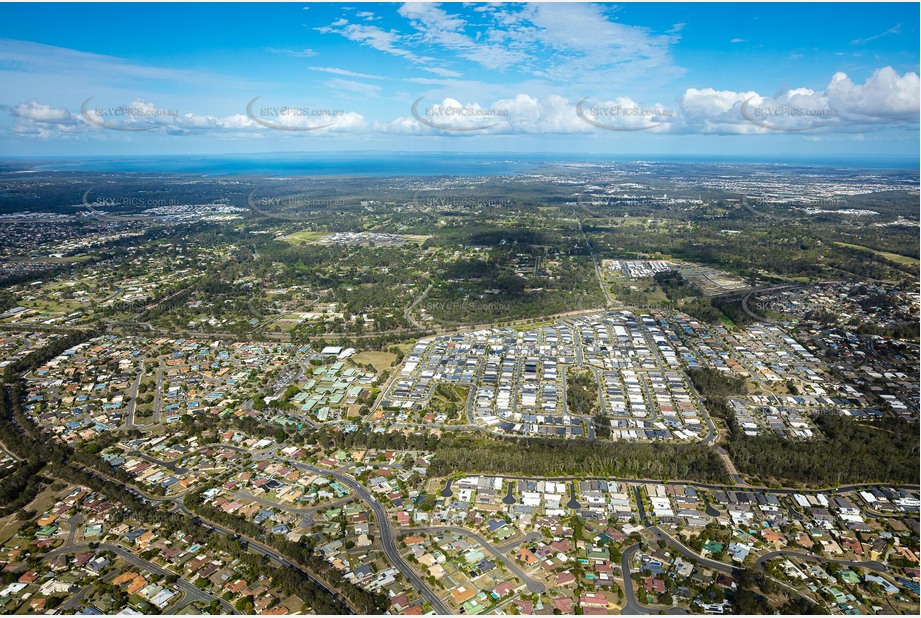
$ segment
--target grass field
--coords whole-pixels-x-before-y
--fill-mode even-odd
[[[411,242],[416,243],[420,245],[424,244],[428,239],[432,238],[432,235],[405,234],[400,235],[405,239],[406,242]]]
[[[46,486],[36,497],[32,502],[24,507],[27,510],[33,510],[40,514],[55,504],[61,496],[60,492],[53,491],[50,487]],[[17,519],[16,514],[14,513],[4,518],[0,518],[0,543],[7,543],[9,540],[23,523]]]
[[[326,232],[322,232],[310,230],[303,230],[301,231],[295,232],[284,237],[283,240],[292,244],[307,244],[316,242],[328,234]]]
[[[870,248],[858,245],[840,242],[835,242],[834,244],[845,247],[872,253],[889,260],[898,264],[915,267],[919,266],[919,259],[893,253],[880,251]]]
[[[399,350],[405,354],[412,350],[415,345],[415,341],[408,341],[410,342],[400,343],[394,344],[393,348],[394,347],[398,348]]]
[[[361,364],[371,364],[378,373],[391,367],[396,359],[396,355],[390,352],[376,351],[364,351],[355,354],[350,358],[353,362]]]
[[[80,256],[58,257],[38,257],[34,258],[30,257],[11,257],[7,259],[8,262],[23,263],[56,263],[63,264],[84,262],[90,259],[91,256],[87,255],[78,255]]]

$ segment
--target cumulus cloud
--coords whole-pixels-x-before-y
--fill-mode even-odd
[[[689,89],[679,98],[682,125],[675,125],[676,129],[686,132],[705,133],[733,133],[744,134],[777,131],[863,131],[882,126],[917,123],[921,104],[919,100],[919,76],[911,71],[900,76],[892,67],[884,67],[875,71],[864,84],[856,84],[843,72],[836,73],[822,92],[804,88],[794,88],[773,96],[765,96],[753,91],[728,91],[709,88]]]
[[[595,131],[643,131],[651,133],[751,135],[802,131],[856,133],[894,125],[918,124],[920,88],[918,74],[910,72],[901,75],[888,66],[874,72],[863,84],[855,83],[844,73],[836,73],[822,92],[803,87],[790,89],[769,97],[752,90],[719,90],[711,88],[689,88],[678,98],[675,105],[658,101],[640,101],[624,96],[603,99],[591,98],[572,100],[555,94],[538,97],[524,94],[498,99],[489,105],[445,96],[434,103],[420,103],[416,106],[427,113],[414,125],[411,118],[400,118],[389,125],[389,130],[411,127],[414,132],[456,131],[460,133],[583,133]],[[411,77],[413,83],[446,86],[445,82]]]
[[[891,67],[884,67],[875,71],[863,85],[855,84],[845,73],[839,72],[834,75],[825,92],[830,104],[840,109],[846,117],[855,121],[882,122],[917,122],[919,111],[919,94],[921,90],[918,74],[911,72],[900,75]]]
[[[675,112],[660,105],[640,105],[628,98],[623,97],[608,101],[573,101],[556,94],[538,97],[522,93],[511,97],[499,99],[490,104],[483,105],[477,102],[462,102],[449,96],[436,102],[417,100],[411,117],[401,117],[387,125],[388,132],[403,131],[413,133],[515,134],[589,134],[600,130],[621,131],[649,130],[660,131],[673,119]]]
[[[606,131],[640,131],[656,134],[767,134],[781,131],[854,134],[891,126],[918,126],[920,84],[916,72],[900,74],[889,66],[877,70],[863,83],[856,83],[844,73],[834,73],[825,89],[794,88],[768,97],[753,90],[719,90],[707,87],[687,89],[673,105],[657,101],[641,101],[625,96],[573,99],[553,93],[538,96],[525,92],[484,101],[462,96],[430,95],[418,98],[398,117],[367,119],[357,111],[314,109],[286,102],[253,99],[238,113],[222,116],[165,108],[140,98],[124,105],[105,106],[93,99],[76,111],[35,99],[0,108],[11,120],[6,131],[18,136],[39,138],[97,136],[118,131],[147,131],[171,135],[203,134],[242,137],[263,136],[274,130],[324,135],[351,134],[461,135],[508,134],[597,134]],[[318,66],[334,76],[326,81],[327,88],[364,99],[380,95],[380,86],[346,78],[353,72]],[[407,82],[469,93],[464,82],[429,78],[407,78]]]
[[[13,124],[10,128],[11,133],[20,137],[29,137],[43,140],[58,137],[69,137],[77,134],[82,123],[80,118],[63,107],[57,107],[40,102],[35,99],[30,100],[14,106],[0,106],[0,110],[7,111],[14,120]]]
[[[10,108],[12,115],[17,118],[37,122],[76,124],[77,120],[65,107],[54,107],[48,104],[42,103],[34,99],[30,100]]]
[[[80,110],[71,111],[64,107],[56,107],[33,99],[14,106],[1,106],[0,110],[6,111],[15,121],[8,129],[13,135],[43,139],[110,136],[118,132],[146,132],[177,136],[206,134],[220,136],[247,137],[263,135],[273,130],[325,134],[357,131],[367,127],[366,119],[354,111],[315,109],[306,107],[273,104],[259,105],[252,100],[244,113],[216,116],[159,107],[153,103],[139,99],[125,104],[103,106],[92,101],[85,102]]]

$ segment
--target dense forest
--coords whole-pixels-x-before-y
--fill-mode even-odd
[[[592,415],[599,404],[598,383],[594,375],[588,371],[568,371],[566,378],[566,400],[567,408],[570,414],[585,415]]]
[[[481,473],[545,477],[566,476],[631,478],[665,480],[689,480],[718,483],[729,481],[724,466],[715,452],[706,446],[695,444],[614,443],[548,439],[505,439],[459,437],[440,441],[429,472],[431,476],[445,476],[457,473]]]
[[[815,416],[815,423],[823,437],[808,441],[792,441],[773,435],[747,436],[737,425],[734,414],[725,401],[727,397],[745,394],[745,378],[732,377],[711,368],[690,369],[688,373],[701,395],[710,414],[723,420],[730,429],[730,439],[725,446],[738,470],[751,479],[766,483],[793,483],[825,487],[845,484],[874,482],[915,483],[919,482],[919,426],[896,418],[866,423],[831,413]]]
[[[845,484],[874,482],[919,483],[919,426],[896,418],[870,423],[864,423],[832,414],[815,417],[816,425],[825,438],[808,442],[792,441],[769,435],[752,437],[733,431],[733,438],[726,446],[738,470],[752,478],[767,482],[797,483],[820,486],[833,486]]]
[[[742,395],[746,393],[745,381],[744,377],[734,377],[716,369],[710,368],[690,368],[686,372],[703,398],[719,398]]]

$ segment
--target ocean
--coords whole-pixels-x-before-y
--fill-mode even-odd
[[[642,161],[648,163],[712,164],[717,163],[779,165],[865,169],[898,169],[917,170],[918,162],[899,157],[831,158],[804,157],[710,156],[645,155],[633,157],[589,154],[545,153],[502,153],[376,152],[305,153],[278,153],[198,156],[194,155],[116,157],[80,157],[37,159],[9,159],[4,166],[40,171],[187,174],[210,176],[232,175],[382,177],[411,176],[500,176],[533,172],[555,167],[586,166]]]

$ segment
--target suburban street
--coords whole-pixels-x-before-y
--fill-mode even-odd
[[[447,532],[463,535],[473,539],[497,559],[501,560],[512,573],[526,584],[529,592],[536,593],[541,593],[546,590],[546,586],[530,577],[511,559],[506,556],[504,552],[525,541],[524,539],[500,548],[495,546],[479,534],[460,527],[452,526],[429,526],[425,527],[417,527],[401,528],[400,533],[421,532],[429,534],[441,534]]]
[[[444,602],[436,595],[430,589],[396,550],[393,530],[386,512],[373,495],[362,485],[350,477],[343,474],[318,468],[292,460],[276,457],[278,459],[303,470],[307,470],[316,474],[328,475],[332,476],[341,483],[351,488],[359,498],[365,502],[372,508],[380,531],[382,547],[388,559],[432,605],[436,612],[443,615],[448,615],[453,613]]]
[[[184,596],[182,600],[183,605],[197,601],[207,604],[217,600],[227,614],[239,614],[234,607],[222,599],[199,589],[181,577],[176,580],[176,585]],[[102,543],[98,545],[97,549],[113,552],[129,563],[135,566],[165,577],[174,574],[170,571],[148,561],[142,559],[121,546]],[[42,556],[43,561],[63,554],[73,554],[85,551],[95,551],[87,544],[72,545],[67,544]]]

